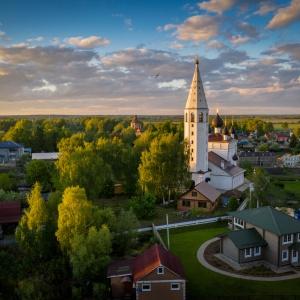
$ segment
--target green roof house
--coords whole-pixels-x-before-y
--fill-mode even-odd
[[[261,261],[266,261],[278,268],[288,265],[296,266],[300,266],[300,222],[284,213],[277,210],[269,206],[232,212],[228,213],[231,218],[229,224],[232,230],[225,234],[221,235],[221,253],[228,258],[240,264]]]

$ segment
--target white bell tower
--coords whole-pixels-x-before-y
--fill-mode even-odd
[[[193,77],[184,112],[184,137],[189,147],[190,156],[189,159],[189,169],[192,174],[192,178],[196,184],[197,184],[205,180],[210,174],[208,170],[208,131],[209,127],[208,122],[208,116],[209,112],[199,70],[199,60],[196,58],[195,64],[195,68]]]

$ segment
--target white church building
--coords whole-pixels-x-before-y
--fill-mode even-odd
[[[196,185],[202,182],[206,182],[214,188],[224,192],[235,189],[244,184],[244,170],[237,166],[237,141],[235,138],[235,132],[233,126],[229,130],[225,121],[225,125],[218,113],[212,122],[213,133],[209,133],[209,111],[199,70],[199,61],[196,59],[194,73],[184,112],[184,136],[189,148],[189,168],[192,175],[192,179]]]

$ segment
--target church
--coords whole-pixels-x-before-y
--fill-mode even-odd
[[[222,193],[235,189],[244,184],[244,174],[245,170],[237,166],[237,142],[233,125],[229,128],[218,113],[212,121],[211,125],[213,132],[210,132],[209,119],[209,110],[199,70],[199,61],[196,59],[193,78],[184,110],[184,138],[188,146],[189,154],[189,169],[198,192],[201,193],[200,187],[203,189],[209,189],[213,188]],[[200,207],[204,207],[203,203],[198,203]],[[206,187],[207,184],[211,187]]]

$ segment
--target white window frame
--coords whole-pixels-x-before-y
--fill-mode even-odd
[[[260,246],[256,247],[254,247],[254,256],[260,256],[261,254],[261,247]],[[257,250],[258,247],[258,251]]]
[[[293,242],[293,234],[287,234],[283,235],[283,243],[282,241],[283,245],[288,244],[294,243]],[[287,240],[285,242],[285,238],[286,236]]]
[[[150,292],[151,290],[151,283],[142,283],[142,292]],[[149,288],[145,288],[145,286],[149,286]]]
[[[172,291],[176,291],[180,290],[180,283],[175,282],[171,282],[170,287]],[[178,287],[174,288],[171,286],[176,284],[177,286]]]
[[[297,237],[298,242],[300,242],[300,232],[299,234],[298,232]]]
[[[282,253],[281,258],[282,262],[288,261],[289,259],[289,251],[287,250],[282,250]],[[285,257],[284,259],[284,253],[288,254],[287,255],[286,259]]]
[[[246,248],[244,251],[244,256],[245,258],[249,258],[252,257],[252,248]],[[248,256],[247,251],[248,250],[250,250],[250,254]]]
[[[159,266],[157,269],[157,275],[163,275],[164,273],[164,267],[163,266]]]

